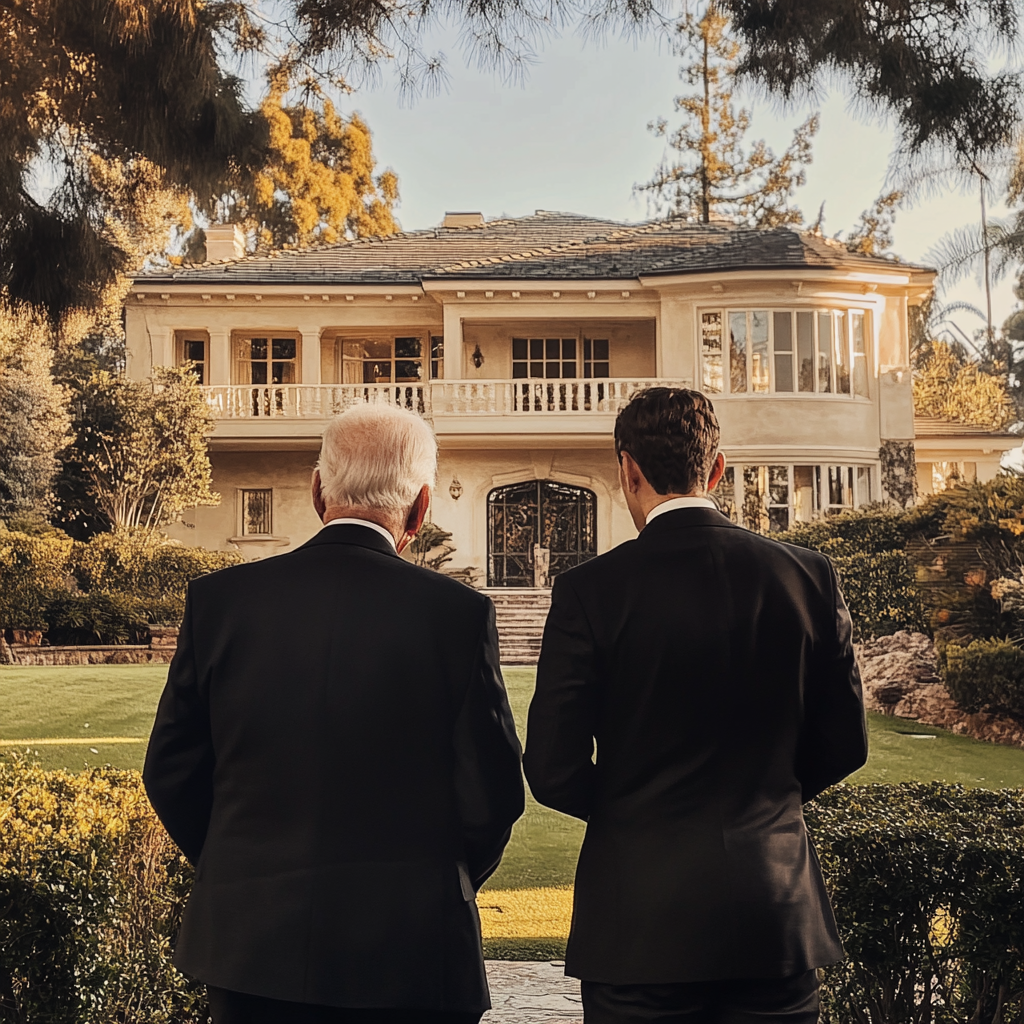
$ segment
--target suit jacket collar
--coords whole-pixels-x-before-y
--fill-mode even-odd
[[[363,547],[394,557],[400,557],[393,546],[386,539],[370,527],[354,524],[339,524],[324,527],[299,549],[324,544],[345,544]]]
[[[710,527],[741,528],[716,509],[696,507],[690,507],[666,512],[652,519],[639,535],[639,540],[653,540],[666,535],[679,528],[696,527]]]

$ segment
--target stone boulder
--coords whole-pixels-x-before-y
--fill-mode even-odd
[[[934,642],[924,634],[902,631],[893,635],[878,638],[855,647],[862,678],[867,709],[888,715],[914,720],[978,739],[1013,746],[1024,747],[1024,723],[1013,718],[986,713],[968,714],[956,705],[938,676]]]

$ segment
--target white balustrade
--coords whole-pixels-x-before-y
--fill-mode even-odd
[[[404,408],[423,414],[429,413],[429,395],[425,386],[417,383],[396,383],[397,384],[270,385],[256,384],[211,386],[204,388],[207,400],[215,418],[236,419],[272,418],[326,419],[355,405],[366,404],[381,404]]]
[[[618,413],[638,390],[655,386],[679,387],[690,386],[690,382],[677,381],[598,378],[594,379],[523,379],[499,381],[441,381],[432,383],[432,407],[435,414],[500,415],[514,415],[534,413],[585,414]]]
[[[569,415],[616,414],[638,390],[653,386],[689,387],[690,381],[598,378],[594,379],[544,379],[435,381],[431,383],[286,385],[266,385],[256,384],[209,386],[204,389],[213,415],[219,419],[325,419],[358,404],[383,404],[409,409],[424,415],[515,416],[533,414],[564,414]]]

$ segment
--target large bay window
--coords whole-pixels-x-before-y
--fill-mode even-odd
[[[834,514],[859,507],[873,500],[871,467],[847,465],[740,464],[728,467],[712,495],[723,512],[733,521],[759,533],[781,532],[800,522],[809,522],[825,514]]]
[[[710,394],[762,394],[813,393],[868,397],[867,349],[864,311],[857,310],[716,309],[700,312],[702,378],[703,390]]]

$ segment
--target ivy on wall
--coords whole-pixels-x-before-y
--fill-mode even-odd
[[[888,440],[883,442],[879,450],[879,457],[881,465],[882,491],[886,498],[901,508],[913,507],[917,499],[917,480],[915,447],[913,441]]]

